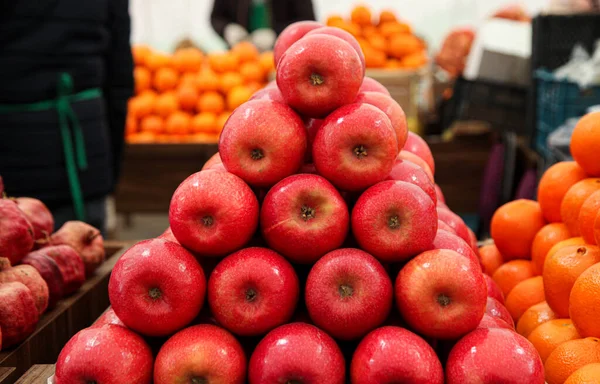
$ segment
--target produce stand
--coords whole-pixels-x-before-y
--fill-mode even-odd
[[[34,364],[54,363],[64,345],[75,333],[93,323],[93,321],[101,315],[109,305],[108,292],[108,285],[110,274],[116,262],[130,244],[125,242],[105,242],[106,260],[93,276],[86,281],[77,293],[58,302],[55,308],[43,314],[34,333],[18,346],[0,352],[0,384],[12,384]]]

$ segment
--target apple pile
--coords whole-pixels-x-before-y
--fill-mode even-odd
[[[0,349],[13,346],[23,341],[34,331],[41,315],[47,310],[53,308],[58,300],[77,291],[84,282],[87,276],[91,275],[104,259],[103,239],[98,230],[83,222],[69,221],[53,234],[54,218],[44,203],[36,199],[25,197],[19,198],[0,198]],[[0,177],[0,195],[3,195],[3,183]]]
[[[544,383],[542,364],[533,346],[513,330],[514,325],[501,304],[491,306],[487,295],[495,295],[493,282],[482,273],[475,236],[455,213],[445,205],[443,195],[434,183],[435,162],[425,141],[407,131],[404,113],[382,85],[364,76],[365,64],[356,40],[348,33],[313,22],[299,22],[287,28],[279,38],[274,51],[277,68],[277,80],[232,112],[220,137],[219,153],[206,163],[203,170],[188,177],[174,192],[169,209],[170,227],[159,238],[142,241],[128,250],[115,265],[109,284],[110,310],[94,327],[80,332],[63,348],[56,365],[56,384],[82,382],[143,384],[200,383],[374,383]]]

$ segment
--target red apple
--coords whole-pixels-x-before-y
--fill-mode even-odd
[[[504,328],[513,330],[513,328],[507,323],[503,320],[497,317],[494,317],[487,314],[484,314],[483,318],[478,326],[478,328]]]
[[[223,164],[228,171],[240,177],[249,184],[256,187],[270,187],[285,177],[294,174],[303,163],[307,147],[307,133],[303,123],[299,116],[286,105],[270,100],[252,100],[243,104],[232,113],[226,123],[220,136],[219,149]]]
[[[306,117],[320,118],[325,116],[341,106],[351,103],[356,97],[362,82],[364,66],[355,50],[349,43],[335,36],[317,34],[304,37],[292,45],[282,56],[277,67],[277,84],[287,104]]]
[[[71,338],[61,351],[56,364],[55,383],[62,384],[97,383],[126,384],[149,384],[152,379],[153,356],[150,348],[140,336],[129,330],[120,326],[108,325],[104,327],[84,329]]]
[[[307,279],[305,291],[305,300],[310,317],[316,325],[337,339],[346,340],[358,339],[382,324],[389,315],[393,302],[392,284],[387,273],[380,263],[372,256],[365,252],[358,249],[347,248],[333,251],[322,257],[312,268]]]
[[[348,232],[349,224],[349,213],[345,201],[336,189],[324,178],[318,175],[300,174],[288,177],[277,184],[267,193],[261,208],[260,220],[262,233],[269,246],[293,262],[308,264],[313,263],[326,253],[341,246]]]
[[[410,161],[416,164],[422,168],[429,177],[432,183],[434,182],[434,176],[432,171],[429,165],[422,159],[418,156],[413,153],[403,149],[398,154],[397,159]]]
[[[365,64],[365,58],[361,48],[358,42],[354,36],[348,32],[342,29],[328,26],[324,26],[320,28],[318,28],[308,32],[305,36],[310,36],[316,34],[322,34],[334,36],[339,38],[345,41],[351,45],[358,55],[362,64],[363,72],[364,76]]]
[[[450,250],[432,250],[420,254],[404,266],[397,277],[395,288],[397,306],[404,319],[414,330],[424,335],[441,339],[455,339],[475,329],[482,319],[486,305],[486,286],[479,265],[470,259]]]
[[[219,152],[217,152],[208,159],[204,164],[201,170],[209,169],[214,165],[222,163],[222,161]]]
[[[453,228],[457,235],[470,245],[471,240],[469,233],[468,228],[462,219],[458,215],[446,208],[438,206],[436,209],[437,211],[439,220],[443,221],[451,227]]]
[[[478,241],[476,235],[471,228],[467,227],[467,228],[469,235],[470,241],[468,242],[471,247],[479,259],[480,255],[479,252]]]
[[[504,321],[514,329],[514,322],[510,313],[502,303],[496,299],[492,297],[487,297],[485,313],[493,317],[496,317]]]
[[[382,93],[390,97],[390,93],[387,88],[376,80],[373,79],[369,77],[364,77],[360,89],[359,87],[359,92],[377,92]]]
[[[228,331],[208,323],[187,328],[173,335],[161,348],[156,358],[154,370],[154,384],[188,383],[193,384],[215,383],[222,384],[244,384],[246,374],[246,358],[241,345]]]
[[[441,230],[447,231],[453,234],[456,234],[454,230],[454,229],[444,222],[438,219],[438,231]]]
[[[34,232],[34,240],[43,239],[51,235],[54,230],[54,219],[50,211],[44,203],[37,199],[26,197],[15,198],[15,200],[20,210],[24,213],[31,224],[32,224]]]
[[[404,181],[418,186],[430,197],[435,204],[437,204],[437,197],[435,191],[434,186],[429,177],[421,167],[410,161],[406,160],[397,159],[387,179],[388,180]]]
[[[496,283],[489,275],[485,274],[484,275],[484,279],[486,280],[487,288],[487,293],[488,297],[491,297],[495,299],[502,304],[504,304],[504,296],[502,291]]]
[[[279,89],[276,85],[272,87],[266,87],[257,91],[251,96],[249,100],[269,100],[281,103],[286,103]]]
[[[408,130],[406,116],[400,105],[392,98],[380,92],[371,91],[371,92],[360,92],[354,102],[357,103],[366,103],[374,106],[382,110],[389,118],[396,133],[398,144],[398,151],[401,151],[405,144],[408,134]]]
[[[34,332],[39,318],[38,312],[33,295],[27,286],[20,282],[9,282],[0,284],[0,327],[2,330],[2,340],[1,344],[5,348],[13,346],[21,342]]]
[[[444,384],[444,374],[442,366],[435,352],[427,342],[415,334],[403,328],[392,326],[387,326],[375,330],[370,333],[361,341],[353,355],[350,369],[351,383],[356,384],[374,384],[402,382],[414,384]]]
[[[38,271],[33,266],[25,264],[12,267],[8,258],[0,257],[0,284],[12,282],[21,282],[30,290],[35,302],[39,315],[43,314],[47,308],[49,300],[49,291],[48,286]]]
[[[212,272],[208,285],[208,301],[213,315],[219,324],[233,333],[245,336],[262,335],[274,328],[289,321],[295,310],[299,295],[299,282],[292,265],[274,251],[264,248],[255,247],[241,250],[223,259]]]
[[[390,173],[394,165],[397,154],[397,139],[388,117],[380,110],[372,105],[364,104],[350,104],[338,109],[327,117],[318,131],[314,140],[312,151],[314,163],[319,174],[325,177],[340,189],[348,191],[361,191],[385,179]]]
[[[166,336],[189,324],[198,314],[203,306],[206,287],[206,282],[203,271],[193,255],[178,244],[160,239],[152,239],[139,242],[124,253],[113,268],[109,283],[109,296],[112,307],[117,315],[128,328],[147,336]]]
[[[96,328],[111,325],[126,327],[126,326],[118,317],[112,308],[113,307],[109,307],[92,325],[90,328]]]
[[[508,329],[493,328],[475,330],[460,340],[451,351],[446,366],[446,384],[495,384],[499,383],[508,384],[544,384],[544,367],[537,351],[527,339]]]
[[[479,258],[475,254],[469,245],[463,240],[459,237],[453,233],[445,230],[438,229],[437,233],[432,245],[432,249],[447,249],[452,250],[470,259],[475,263],[479,265]]]
[[[438,184],[434,184],[435,189],[437,197],[438,197],[438,201],[442,202],[442,203],[446,204],[446,200],[442,191],[439,185]]]
[[[275,67],[277,67],[280,59],[286,50],[292,45],[312,30],[323,27],[323,24],[313,21],[300,21],[291,24],[284,29],[278,37],[273,50]]]
[[[67,245],[73,248],[79,255],[83,261],[85,268],[86,276],[92,275],[97,268],[104,262],[105,258],[104,240],[99,230],[92,226],[81,221],[67,221],[60,229],[51,236],[50,241],[50,245]]]
[[[412,132],[408,132],[408,136],[404,148],[404,150],[415,154],[421,158],[427,163],[431,170],[434,175],[435,173],[435,164],[433,156],[430,149],[428,145],[422,137],[417,134]]]
[[[221,256],[232,252],[244,246],[254,234],[258,224],[259,206],[257,198],[250,188],[238,177],[230,173],[211,170],[196,173],[190,176],[179,185],[172,198],[169,211],[169,218],[171,230],[180,244],[202,256]]]
[[[307,136],[308,142],[305,160],[306,163],[312,163],[313,159],[312,158],[312,149],[314,140],[318,131],[322,125],[324,120],[320,119],[307,118],[305,121],[305,125],[307,132]]]
[[[328,335],[315,326],[304,323],[291,323],[279,327],[273,330],[262,339],[255,349],[250,359],[248,370],[249,384],[277,383],[307,383],[345,384],[345,364],[343,355],[334,340]]]
[[[161,235],[156,238],[162,239],[173,242],[180,244],[179,243],[173,234],[170,225]]]
[[[12,264],[18,264],[34,246],[34,232],[31,224],[24,213],[20,210],[15,202],[9,199],[4,199],[0,198],[0,250],[2,250],[2,256],[8,258]]]
[[[370,188],[362,194],[354,206],[351,219],[352,232],[361,248],[368,252],[383,262],[396,262],[403,261],[419,253],[431,248],[437,229],[437,217],[435,211],[435,206],[429,196],[420,188],[415,185],[400,181],[384,181]]]

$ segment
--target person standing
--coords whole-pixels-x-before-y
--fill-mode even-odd
[[[127,101],[133,94],[133,65],[130,43],[130,20],[127,0],[20,0],[0,2],[0,72],[2,76],[0,83],[0,170],[8,195],[33,197],[43,201],[53,213],[57,228],[66,221],[76,219],[88,222],[101,230],[105,229],[107,195],[112,193],[118,180],[123,147]]]

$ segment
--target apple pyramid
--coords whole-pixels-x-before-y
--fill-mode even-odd
[[[443,195],[434,182],[434,161],[426,142],[408,131],[404,112],[381,84],[365,76],[364,58],[356,40],[349,33],[312,22],[299,22],[288,27],[280,36],[275,48],[277,79],[232,113],[221,134],[218,153],[198,172],[185,179],[173,194],[169,212],[170,228],[158,238],[140,242],[128,250],[116,264],[108,286],[112,310],[96,327],[94,332],[107,332],[116,325],[130,329],[133,337],[162,338],[152,368],[135,380],[115,374],[108,383],[148,383],[151,376],[155,384],[190,383],[317,383],[322,384],[406,382],[411,383],[444,383],[443,361],[449,368],[448,383],[468,383],[461,378],[461,355],[446,354],[449,345],[469,334],[473,344],[482,340],[475,332],[495,330],[495,342],[519,350],[519,360],[510,359],[491,367],[481,364],[480,369],[495,377],[495,372],[518,372],[520,382],[537,383],[541,362],[534,349],[512,331],[512,325],[486,315],[487,286],[481,269],[475,237],[462,220],[445,205]],[[65,347],[57,366],[57,380],[74,374],[74,353],[67,362],[68,350],[78,347],[76,340]]]

